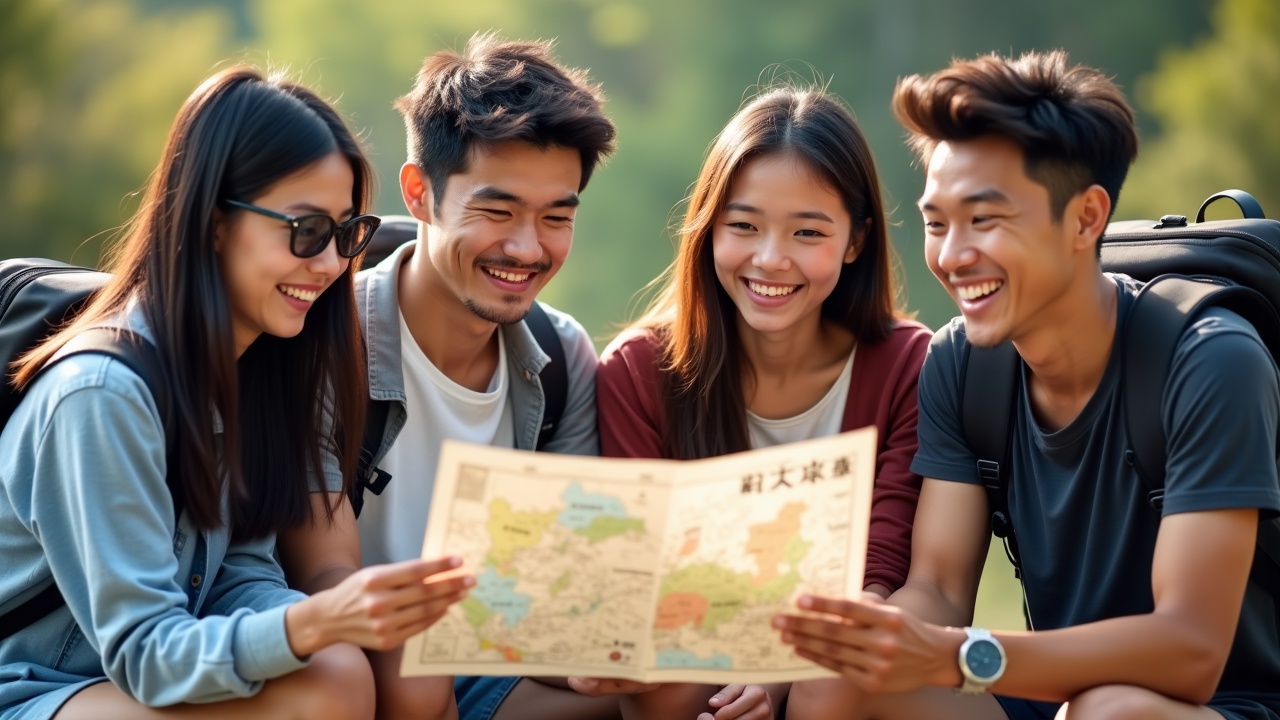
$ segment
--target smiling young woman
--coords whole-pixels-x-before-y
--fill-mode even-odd
[[[929,330],[900,313],[892,269],[892,253],[872,154],[849,111],[822,91],[785,88],[763,94],[742,108],[713,142],[688,204],[677,257],[652,308],[605,350],[597,378],[601,447],[604,455],[693,459],[770,446],[876,425],[880,440],[866,576],[866,588],[885,597],[903,583],[909,563],[911,526],[921,480],[907,469],[916,448],[916,380],[930,337]],[[704,712],[715,687],[666,686],[633,697],[651,715]],[[717,718],[753,717],[788,689],[730,686],[710,701]],[[842,712],[845,700],[837,683],[801,683],[792,688],[788,706],[802,718]]]
[[[113,279],[75,321],[17,362],[16,382],[25,387],[23,400],[0,434],[0,546],[5,548],[0,578],[0,608],[31,596],[32,580],[53,577],[66,605],[0,641],[0,715],[23,718],[274,717],[372,718],[374,699],[370,666],[355,645],[384,649],[425,628],[465,592],[469,578],[423,582],[457,563],[416,561],[375,568],[310,598],[287,588],[272,551],[277,530],[327,520],[312,515],[309,490],[329,477],[352,483],[363,423],[365,377],[352,290],[351,259],[358,256],[378,222],[363,212],[369,202],[371,171],[356,141],[333,108],[305,88],[246,69],[228,69],[202,83],[180,110],[140,211],[133,219],[112,264]],[[72,337],[93,326],[130,330],[155,346],[170,407],[164,414],[140,375],[104,354],[84,353],[62,361],[55,355]]]

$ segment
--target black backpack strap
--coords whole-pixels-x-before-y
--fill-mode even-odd
[[[966,344],[962,370],[961,420],[966,443],[977,459],[977,469],[987,494],[993,534],[1004,541],[1006,552],[1014,568],[1016,576],[1020,577],[1020,558],[1008,503],[1008,486],[1011,469],[1013,424],[1020,359],[1012,343],[1006,342],[994,347],[982,348]]]
[[[1167,453],[1160,409],[1175,347],[1188,326],[1208,307],[1222,307],[1235,312],[1251,323],[1268,349],[1280,348],[1280,320],[1264,298],[1252,288],[1173,275],[1159,276],[1146,284],[1136,297],[1127,317],[1123,331],[1122,376],[1127,427],[1132,453],[1130,460],[1147,486],[1153,508],[1162,506]]]
[[[17,607],[0,617],[0,641],[4,640],[38,621],[64,605],[65,601],[56,583],[51,582],[48,586]]]
[[[553,439],[562,417],[567,403],[568,385],[567,360],[559,335],[545,311],[539,303],[534,302],[524,320],[542,351],[551,358],[541,371],[539,376],[544,395],[544,412],[536,446],[536,450],[543,450],[549,441]]]
[[[1251,577],[1274,598],[1280,601],[1280,518],[1272,518],[1260,524]]]
[[[553,437],[562,417],[567,402],[568,380],[566,357],[557,332],[542,306],[534,301],[524,321],[540,347],[551,358],[539,375],[545,398],[544,413],[536,445],[536,450],[542,450]],[[381,445],[391,402],[371,399],[368,404],[357,477],[348,497],[355,515],[359,517],[363,507],[363,497],[366,490],[380,495],[393,476],[382,469],[373,466],[373,460]]]
[[[106,355],[124,364],[144,380],[156,404],[161,416],[166,438],[166,465],[169,469],[175,456],[171,420],[173,416],[170,396],[158,352],[152,344],[134,332],[122,329],[97,327],[85,330],[63,346],[40,371],[44,372],[56,363],[74,355],[89,353]],[[0,640],[6,639],[65,605],[65,600],[56,584],[52,583],[17,607],[0,617]],[[174,501],[175,521],[181,515],[182,505],[180,496],[172,482],[173,474],[168,472],[166,481]]]
[[[1123,381],[1127,430],[1132,448],[1131,460],[1147,488],[1152,506],[1158,510],[1162,507],[1167,456],[1162,421],[1163,394],[1176,344],[1190,323],[1209,307],[1223,307],[1234,311],[1252,324],[1266,347],[1275,355],[1280,346],[1280,319],[1270,304],[1257,292],[1250,288],[1169,275],[1150,281],[1139,294],[1130,312],[1125,336]],[[1271,518],[1260,523],[1251,577],[1274,598],[1280,598],[1280,518]]]
[[[377,495],[381,494],[392,477],[391,473],[374,466],[373,462],[381,446],[389,413],[391,402],[369,399],[367,407],[365,425],[357,468],[356,479],[351,488],[348,497],[355,515],[358,519],[363,506],[363,496],[366,489]]]
[[[123,364],[144,380],[161,418],[165,439],[166,469],[173,467],[173,461],[176,456],[176,445],[173,425],[174,411],[165,370],[156,347],[142,336],[130,330],[119,328],[95,327],[84,330],[62,347],[40,371],[45,371],[54,364],[72,356],[87,353],[106,355]],[[167,472],[166,480],[173,502],[175,522],[182,514],[184,503],[181,488],[173,483],[173,472]]]

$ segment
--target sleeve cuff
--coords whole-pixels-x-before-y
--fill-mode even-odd
[[[917,455],[913,460],[910,466],[910,471],[924,478],[928,478],[973,484],[981,484],[981,480],[977,474],[976,465],[970,464],[958,464],[927,458]]]
[[[309,659],[298,659],[290,648],[285,625],[285,614],[288,604],[259,612],[247,612],[239,620],[236,626],[234,641],[235,670],[242,679],[251,682],[268,680],[301,669],[309,664]]]

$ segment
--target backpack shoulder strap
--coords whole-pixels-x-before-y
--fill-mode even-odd
[[[1280,599],[1280,518],[1273,518],[1260,524],[1251,577],[1274,598]]]
[[[1162,508],[1167,455],[1162,421],[1163,393],[1177,343],[1188,325],[1208,307],[1224,307],[1235,312],[1251,323],[1274,358],[1280,347],[1280,319],[1270,304],[1252,288],[1170,275],[1150,281],[1136,297],[1127,322],[1123,360],[1124,401],[1129,441],[1132,447],[1131,460],[1147,488],[1151,503],[1157,510]],[[1260,522],[1251,577],[1273,597],[1280,598],[1280,517]]]
[[[40,371],[43,372],[55,363],[74,355],[89,353],[106,355],[124,364],[143,379],[155,401],[163,422],[167,439],[172,413],[171,399],[162,362],[154,345],[136,332],[121,328],[94,327],[83,331],[63,346]]]
[[[524,321],[541,349],[551,358],[539,375],[545,398],[545,408],[536,446],[539,451],[553,438],[566,406],[568,388],[567,361],[559,336],[543,308],[535,300]],[[389,412],[390,402],[370,399],[367,406],[366,419],[356,480],[348,496],[354,513],[358,518],[362,510],[365,490],[380,495],[392,478],[391,474],[372,464],[381,445]]]
[[[554,436],[562,417],[567,403],[568,385],[567,360],[559,335],[545,311],[536,300],[532,305],[524,321],[542,350],[551,358],[539,374],[545,400],[544,411],[536,446],[536,450],[543,450]]]
[[[1223,307],[1239,314],[1253,325],[1266,346],[1273,351],[1280,348],[1280,319],[1261,295],[1251,288],[1183,276],[1165,275],[1148,282],[1135,298],[1123,328],[1122,377],[1127,428],[1132,451],[1131,460],[1148,489],[1153,506],[1158,508],[1162,503],[1167,456],[1161,409],[1174,351],[1186,328],[1209,307]]]
[[[144,380],[160,412],[166,440],[166,481],[173,499],[175,519],[181,515],[182,507],[180,493],[173,483],[172,461],[175,456],[175,445],[171,430],[173,413],[170,394],[158,352],[154,345],[130,330],[98,327],[85,330],[63,346],[40,371],[43,372],[59,361],[78,354],[93,353],[106,355],[124,364]],[[51,584],[17,607],[0,617],[0,641],[13,635],[65,605],[65,600],[55,582]]]
[[[55,363],[74,355],[89,353],[106,355],[123,364],[143,379],[156,405],[161,418],[165,438],[166,468],[171,468],[176,454],[176,440],[174,430],[174,411],[165,369],[155,345],[137,333],[123,328],[94,327],[83,331],[63,346],[40,371],[42,372]],[[174,485],[172,471],[166,474],[166,483],[173,498],[175,522],[183,510],[182,489]]]
[[[961,420],[966,443],[977,459],[977,469],[987,494],[993,534],[1005,541],[1006,551],[1015,569],[1015,574],[1020,576],[1020,560],[1008,505],[1008,484],[1011,471],[1013,417],[1020,360],[1012,343],[1006,342],[991,348],[975,347],[966,343],[962,368]]]
[[[380,495],[392,477],[391,473],[374,466],[374,459],[380,449],[389,413],[390,401],[368,399],[365,424],[360,453],[357,463],[356,478],[349,491],[348,498],[354,514],[358,519],[362,509],[365,489]]]

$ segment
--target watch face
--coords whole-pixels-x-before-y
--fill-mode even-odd
[[[970,673],[978,679],[986,679],[994,677],[1000,670],[1002,663],[1000,648],[994,642],[984,639],[978,639],[971,643],[965,655],[965,662]]]

